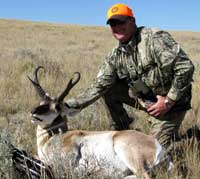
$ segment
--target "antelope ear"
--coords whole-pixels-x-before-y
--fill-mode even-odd
[[[70,107],[65,103],[64,107],[64,111],[65,115],[69,116],[67,117],[72,117],[79,113],[81,110],[79,109],[74,108]]]

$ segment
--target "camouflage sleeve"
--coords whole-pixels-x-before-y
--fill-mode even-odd
[[[71,107],[82,109],[86,107],[94,102],[102,96],[110,87],[114,82],[116,78],[116,74],[114,65],[112,62],[111,57],[107,57],[105,61],[101,66],[98,73],[97,77],[92,85],[83,92],[76,97],[71,99],[67,101],[67,104]]]
[[[178,101],[184,93],[189,87],[191,85],[194,68],[193,64],[186,54],[184,52],[180,47],[178,43],[173,39],[169,33],[162,31],[158,31],[160,32],[155,33],[152,39],[152,50],[159,66],[160,72],[161,70],[160,74],[172,75],[173,77],[172,84],[170,89],[167,95],[169,98],[175,101]]]

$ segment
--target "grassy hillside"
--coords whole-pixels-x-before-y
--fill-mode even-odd
[[[80,83],[71,92],[69,97],[79,93],[87,87],[92,81],[96,77],[98,68],[107,54],[117,43],[112,37],[108,28],[104,27],[90,27],[84,26],[29,22],[21,21],[0,19],[0,98],[0,133],[4,136],[10,138],[15,145],[32,153],[36,153],[35,134],[35,127],[31,124],[29,114],[30,110],[40,101],[26,75],[31,75],[35,66],[42,65],[46,68],[40,76],[41,83],[44,87],[51,95],[56,96],[63,90],[69,79],[75,71],[79,71],[82,76]],[[200,84],[200,61],[200,32],[174,32],[170,32],[173,36],[181,45],[195,64],[195,71],[193,89],[192,109],[188,113],[183,125],[181,131],[187,130],[190,126],[195,124],[199,125],[200,119],[200,102],[199,98]],[[104,108],[100,100],[76,116],[70,123],[70,128],[78,128],[92,130],[101,130],[108,129],[107,119]],[[200,178],[200,173],[197,168],[200,164],[198,153],[194,151],[189,151],[186,159],[191,169],[189,176],[196,178]],[[127,107],[131,115],[135,113],[136,115],[141,114],[140,121],[138,118],[137,124],[141,129],[145,121],[146,115],[137,111],[133,111]],[[175,178],[182,178],[180,174],[175,174]],[[4,163],[0,159],[0,169]]]

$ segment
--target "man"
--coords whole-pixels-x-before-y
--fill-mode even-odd
[[[164,146],[168,147],[172,139],[177,136],[178,130],[187,110],[190,109],[191,95],[191,85],[194,68],[192,63],[184,52],[171,36],[166,32],[150,28],[136,26],[135,19],[132,11],[126,4],[115,4],[108,10],[107,17],[107,22],[110,26],[111,31],[113,35],[119,42],[119,46],[113,49],[106,59],[100,69],[95,82],[84,92],[75,98],[68,101],[67,103],[70,107],[75,108],[82,109],[91,104],[102,96],[112,119],[111,127],[117,130],[123,130],[128,129],[132,120],[128,115],[123,107],[124,103],[129,105],[146,111],[151,117],[149,120],[152,126],[151,133],[157,137]]]

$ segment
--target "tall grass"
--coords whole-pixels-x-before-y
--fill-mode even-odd
[[[82,77],[80,82],[70,93],[69,98],[77,94],[86,88],[92,81],[96,77],[98,68],[107,54],[117,43],[112,37],[107,27],[89,27],[85,26],[41,23],[0,19],[0,83],[0,133],[5,137],[9,134],[9,139],[17,146],[24,149],[33,154],[36,154],[35,127],[31,125],[29,113],[33,106],[37,105],[39,100],[33,88],[27,78],[27,75],[32,75],[33,69],[39,65],[43,65],[46,70],[40,72],[40,80],[42,85],[52,96],[56,96],[61,93],[68,81],[75,71],[79,71]],[[200,33],[192,32],[174,32],[170,32],[173,36],[181,45],[195,64],[195,70],[193,86],[193,90],[192,109],[188,112],[187,117],[180,130],[183,132],[193,125],[199,125],[200,111],[200,102],[199,98],[200,84],[199,70],[200,62]],[[108,122],[105,110],[100,100],[95,103],[84,110],[74,118],[69,120],[69,126],[71,129],[104,130],[109,129]],[[200,164],[199,152],[195,147],[194,149],[186,148],[187,154],[185,158],[186,162],[189,167],[189,173],[184,177],[189,178],[200,178],[200,173],[198,169]],[[138,127],[145,131],[149,131],[145,124],[145,120],[148,116],[142,112],[127,107],[130,114],[136,116],[136,123],[133,127]],[[177,169],[172,176],[160,174],[160,178],[183,178],[182,174]],[[6,153],[1,152],[0,157],[0,172],[5,171],[5,164],[1,156]],[[180,163],[177,160],[177,165]]]

